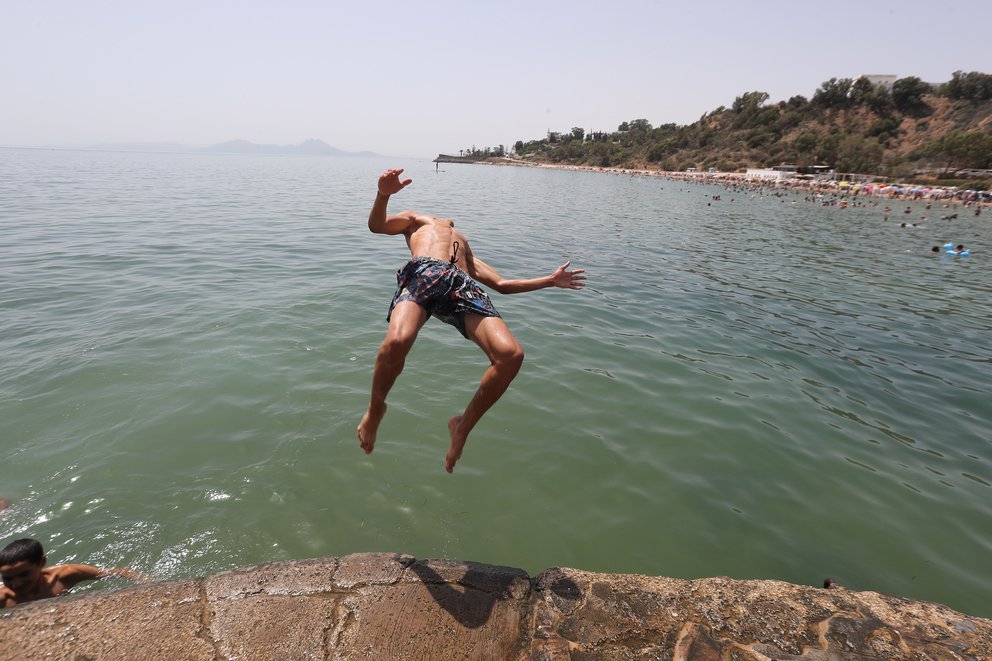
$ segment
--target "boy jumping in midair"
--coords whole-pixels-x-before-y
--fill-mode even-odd
[[[552,274],[530,279],[504,279],[490,266],[474,255],[464,235],[454,228],[454,221],[409,211],[386,216],[389,197],[413,182],[399,179],[403,169],[390,169],[379,177],[377,195],[368,219],[368,228],[375,233],[404,236],[413,258],[397,273],[398,287],[389,310],[387,335],[379,350],[374,369],[370,403],[357,429],[361,447],[368,454],[373,451],[378,427],[386,411],[386,396],[403,368],[405,359],[424,323],[432,315],[453,326],[482,349],[491,361],[479,387],[462,414],[448,420],[451,444],[445,459],[445,468],[450,474],[461,455],[469,433],[483,415],[503,394],[519,370],[524,356],[522,349],[480,285],[484,284],[503,294],[521,293],[549,287],[580,289],[585,285],[584,269],[568,270],[570,262],[561,265]]]

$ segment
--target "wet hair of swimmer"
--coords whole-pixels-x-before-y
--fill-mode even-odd
[[[23,538],[10,543],[0,551],[0,565],[5,565],[12,564],[23,561],[33,564],[41,564],[44,558],[44,553],[42,545],[36,540],[29,538]]]
[[[964,250],[964,245],[962,244],[958,244],[960,245],[957,245],[955,250],[960,252]]]
[[[940,250],[939,246],[935,246],[931,248],[931,252],[934,253],[939,253],[940,251]]]

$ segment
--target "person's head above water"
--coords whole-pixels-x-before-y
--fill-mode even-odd
[[[24,538],[10,543],[0,551],[0,576],[5,587],[15,593],[19,593],[32,590],[39,583],[47,560],[41,544],[34,539]]]
[[[35,564],[42,564],[45,558],[43,547],[37,540],[29,538],[23,538],[10,543],[0,551],[0,566],[8,565],[23,561]]]

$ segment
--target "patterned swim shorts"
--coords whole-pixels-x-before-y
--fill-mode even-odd
[[[454,326],[468,339],[463,314],[468,313],[489,317],[501,317],[488,296],[477,281],[451,263],[428,257],[416,257],[397,271],[397,289],[390,305],[387,317],[388,321],[396,304],[402,301],[412,301],[420,305],[427,311],[428,317],[434,316],[444,322]]]

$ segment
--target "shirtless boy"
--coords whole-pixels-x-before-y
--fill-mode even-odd
[[[81,581],[98,579],[113,576],[120,576],[136,582],[145,581],[144,577],[127,569],[104,569],[82,564],[68,564],[45,567],[47,560],[41,544],[34,539],[26,538],[9,543],[0,553],[0,574],[4,583],[0,590],[0,608],[11,607],[22,603],[59,596]]]
[[[584,269],[568,270],[570,262],[561,265],[552,274],[530,279],[505,279],[490,266],[474,255],[464,235],[454,228],[454,221],[409,211],[389,216],[386,212],[389,198],[411,183],[412,179],[400,180],[403,169],[390,169],[379,177],[377,195],[368,219],[368,228],[375,233],[404,236],[413,258],[397,273],[398,287],[387,316],[389,324],[386,337],[379,349],[374,369],[370,403],[357,429],[360,445],[367,455],[373,451],[378,427],[386,411],[386,396],[403,368],[405,359],[424,323],[432,315],[457,328],[463,336],[477,344],[490,360],[479,387],[463,412],[447,421],[451,444],[445,458],[445,469],[450,474],[460,457],[468,435],[484,413],[501,397],[520,368],[525,354],[479,283],[485,284],[501,294],[523,293],[549,287],[580,289],[585,285]]]

